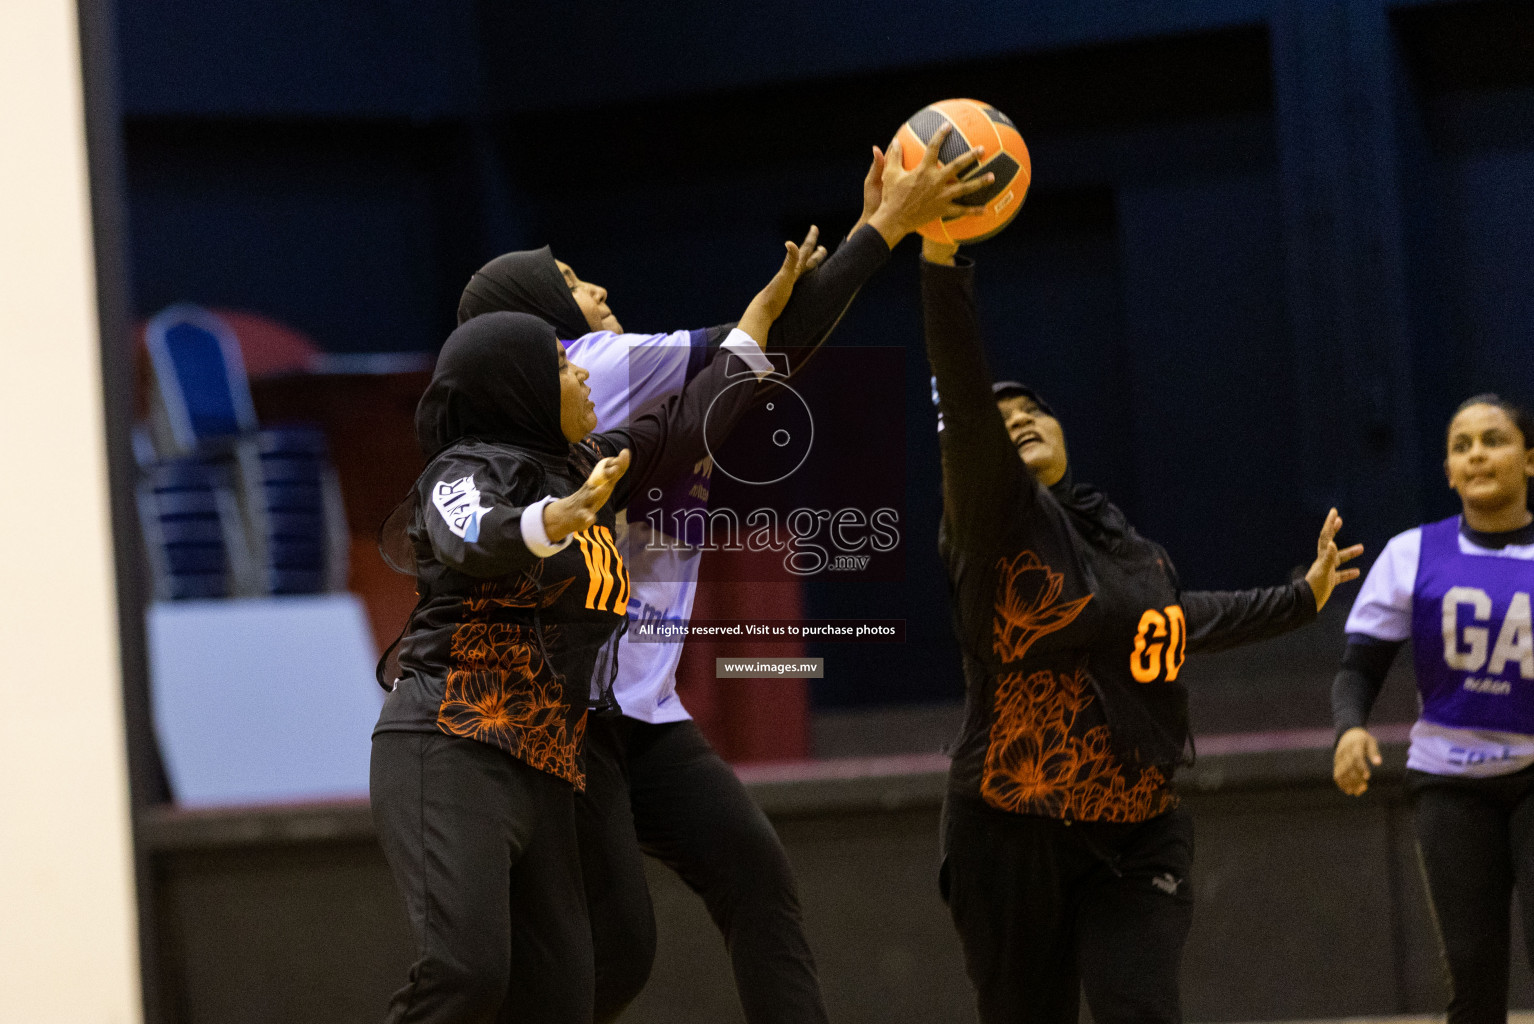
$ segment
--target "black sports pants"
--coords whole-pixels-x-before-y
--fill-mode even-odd
[[[379,840],[405,901],[418,952],[406,985],[392,996],[388,1021],[464,1024],[590,1024],[594,966],[574,828],[573,787],[486,744],[436,733],[389,732],[374,736],[370,780],[371,805]]]
[[[1448,1024],[1506,1023],[1510,949],[1510,905],[1515,887],[1527,944],[1534,944],[1534,767],[1510,775],[1479,779],[1461,779],[1407,770],[1407,787],[1412,796],[1421,863],[1438,928],[1451,994],[1448,1010]]]
[[[641,854],[658,858],[702,898],[727,947],[742,1008],[748,1024],[824,1024],[826,1018],[812,956],[803,932],[796,888],[787,857],[772,826],[736,777],[690,721],[654,725],[627,718],[592,718],[586,734],[587,790],[576,798],[576,816],[596,960],[596,1021],[614,1021],[646,984],[657,938]]]
[[[962,798],[950,797],[944,809],[945,856],[940,881],[960,937],[982,1024],[1076,1024],[1082,989],[1096,1024],[1175,1022],[1181,1021],[1178,978],[1193,905],[1189,874],[1193,852],[1192,821],[1181,809],[1138,824],[1082,823],[1002,812]]]

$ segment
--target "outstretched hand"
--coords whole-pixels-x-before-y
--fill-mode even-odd
[[[819,265],[826,257],[826,249],[818,244],[818,228],[812,225],[802,243],[785,242],[785,258],[774,276],[752,301],[738,323],[738,328],[764,347],[769,329],[785,307],[799,278]]]
[[[1322,609],[1336,586],[1358,578],[1361,572],[1358,568],[1339,569],[1338,566],[1359,556],[1365,548],[1361,543],[1339,550],[1334,538],[1343,524],[1337,509],[1331,508],[1324,521],[1317,544],[1317,556],[1304,577],[1313,591],[1318,612]]]
[[[588,528],[595,523],[597,513],[608,501],[614,486],[630,466],[630,451],[626,447],[617,456],[602,459],[593,468],[587,479],[577,491],[568,496],[548,503],[543,510],[544,531],[551,542],[557,543],[570,535]]]
[[[848,237],[854,234],[863,226],[869,222],[881,204],[883,193],[883,179],[886,163],[886,154],[875,145],[872,149],[872,159],[862,187],[863,206],[860,216],[848,233]]]
[[[953,127],[945,125],[936,131],[924,150],[920,163],[911,171],[904,170],[902,163],[902,145],[899,138],[892,143],[884,161],[879,206],[869,220],[891,248],[908,234],[930,221],[983,214],[983,206],[964,206],[958,200],[987,186],[994,181],[994,173],[977,174],[965,180],[960,180],[984,155],[984,147],[975,147],[944,164],[938,156]]]
[[[1361,796],[1367,789],[1371,774],[1371,767],[1378,767],[1382,762],[1378,741],[1363,727],[1353,727],[1342,734],[1334,752],[1334,781],[1341,791],[1350,796]]]

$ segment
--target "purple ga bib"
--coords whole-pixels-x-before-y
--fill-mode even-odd
[[[1412,603],[1412,635],[1417,682],[1423,703],[1422,720],[1450,728],[1534,734],[1534,627],[1531,623],[1531,597],[1534,593],[1534,562],[1515,558],[1464,554],[1459,547],[1460,516],[1421,527],[1421,549]]]

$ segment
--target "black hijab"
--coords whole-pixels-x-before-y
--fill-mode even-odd
[[[444,449],[460,440],[473,439],[511,445],[543,468],[561,467],[581,476],[589,472],[594,459],[583,446],[570,444],[562,431],[558,344],[554,328],[536,316],[519,312],[488,312],[458,326],[444,343],[430,382],[417,407],[415,417],[417,440],[429,463]],[[388,515],[379,532],[379,549],[386,563],[396,571],[415,576],[418,567],[410,530],[419,508],[418,487]],[[410,624],[383,653],[375,673],[381,686],[390,691],[399,675],[398,646]],[[429,593],[418,585],[423,602]],[[610,690],[605,690],[604,700],[611,700]]]
[[[418,441],[428,461],[451,443],[467,437],[513,445],[537,454],[562,460],[568,458],[571,446],[561,430],[558,352],[554,328],[536,316],[519,312],[491,312],[471,319],[454,330],[442,347],[430,382],[416,409],[415,422]]]
[[[528,313],[553,326],[559,337],[568,340],[590,333],[590,328],[554,259],[549,246],[540,249],[510,252],[491,260],[477,271],[463,291],[457,313],[458,323],[462,325],[474,318],[495,311]]]
[[[1088,542],[1121,558],[1166,557],[1161,548],[1138,534],[1118,507],[1109,501],[1105,493],[1093,485],[1075,482],[1069,461],[1065,475],[1047,489],[1070,517],[1073,524]],[[1050,405],[1034,388],[1016,381],[1005,380],[993,383],[993,395],[998,400],[1019,395],[1028,397],[1047,415],[1058,420],[1059,416]]]
[[[595,460],[582,446],[569,444],[561,428],[557,340],[552,327],[528,313],[497,312],[479,316],[456,329],[443,345],[430,382],[414,413],[417,439],[428,464],[442,451],[459,440],[474,439],[511,445],[543,469],[561,469],[583,478]],[[416,487],[390,514],[379,529],[379,549],[386,563],[400,573],[415,575],[416,561],[409,530],[418,506],[418,491]],[[394,676],[380,675],[386,689]]]

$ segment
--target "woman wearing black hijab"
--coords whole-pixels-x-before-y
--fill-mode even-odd
[[[1164,548],[1140,536],[1099,489],[1073,481],[1061,422],[1038,393],[1016,382],[989,383],[968,261],[955,262],[955,248],[925,243],[922,271],[926,342],[938,394],[944,511],[938,545],[947,565],[966,682],[966,716],[954,750],[944,811],[942,889],[958,931],[983,1024],[1075,1023],[1082,989],[1097,1024],[1181,1022],[1177,975],[1191,914],[1192,825],[1170,784],[1188,738],[1187,693],[1178,677],[1187,650],[1215,650],[1268,638],[1311,621],[1337,584],[1357,577],[1357,570],[1336,568],[1362,551],[1358,546],[1339,551],[1333,539],[1342,522],[1331,509],[1320,534],[1316,559],[1303,579],[1282,586],[1233,592],[1183,591]]]
[[[596,1021],[616,1020],[647,982],[657,941],[642,854],[661,861],[701,898],[723,936],[746,1024],[824,1024],[827,1018],[788,857],[769,820],[691,719],[674,689],[681,644],[623,643],[615,688],[622,715],[593,720],[587,732],[587,788],[576,800],[577,827],[597,966]],[[590,384],[605,426],[698,373],[729,326],[661,334],[624,333],[601,287],[581,280],[547,248],[498,256],[475,273],[462,294],[459,322],[496,310],[513,309],[538,315],[557,329],[575,359],[592,370]],[[965,208],[954,201],[986,181],[958,182],[969,153],[945,165],[938,156],[945,135],[937,136],[917,169],[905,173],[897,153],[887,162],[877,150],[863,185],[863,213],[837,253],[801,281],[768,337],[772,349],[787,348],[792,372],[826,338],[863,283],[882,266],[903,236],[924,222]],[[702,554],[684,540],[652,532],[649,516],[630,511],[620,543],[633,577],[632,616],[685,624],[691,613]],[[707,509],[710,481],[707,467],[688,467],[674,480],[660,481],[657,521],[678,522],[688,511]]]
[[[813,254],[790,245],[785,264],[750,305],[718,357],[681,392],[622,428],[597,434],[585,371],[567,359],[552,327],[531,315],[501,312],[474,318],[449,336],[416,414],[417,435],[429,461],[408,504],[408,549],[421,597],[398,647],[398,675],[375,730],[370,793],[380,841],[406,902],[418,949],[408,984],[393,997],[389,1021],[586,1023],[592,1017],[593,959],[575,837],[573,797],[585,783],[580,753],[589,702],[611,683],[616,642],[624,624],[629,579],[612,537],[615,516],[638,487],[674,475],[704,454],[703,420],[715,438],[750,404],[753,388],[737,387],[742,363],[759,376],[771,370],[760,345]]]

